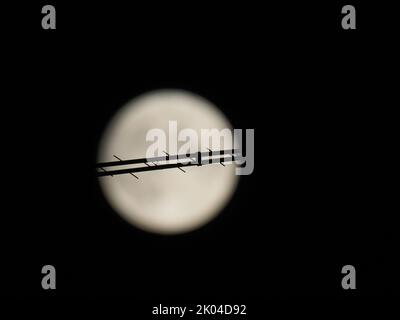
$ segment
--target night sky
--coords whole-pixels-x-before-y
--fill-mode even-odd
[[[357,6],[357,30],[341,29],[341,8],[345,3],[275,3],[268,4],[196,2],[109,4],[53,3],[57,11],[57,30],[41,30],[41,3],[17,6],[21,16],[15,28],[5,27],[6,81],[3,85],[3,157],[6,180],[3,185],[5,200],[2,212],[1,233],[2,264],[1,295],[64,301],[74,296],[89,297],[123,296],[132,302],[135,311],[149,317],[148,307],[162,303],[231,303],[248,304],[251,318],[264,309],[262,301],[281,297],[298,300],[311,296],[345,302],[353,297],[383,297],[391,292],[389,273],[393,252],[390,248],[392,241],[391,221],[394,210],[389,202],[394,196],[391,162],[393,150],[395,94],[393,40],[389,20],[373,15],[373,4]],[[203,96],[222,109],[235,128],[255,128],[255,169],[252,175],[242,177],[232,200],[216,220],[193,232],[176,236],[165,236],[146,233],[128,224],[113,211],[101,193],[94,170],[99,139],[111,116],[125,103],[141,93],[160,88],[185,89]],[[46,264],[54,265],[57,271],[57,290],[48,292],[41,288],[41,267]],[[352,264],[357,269],[357,290],[344,291],[341,286],[342,266]]]

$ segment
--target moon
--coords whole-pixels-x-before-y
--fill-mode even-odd
[[[228,165],[213,164],[204,166],[185,167],[185,173],[176,168],[170,169],[137,173],[138,179],[128,174],[113,176],[99,177],[99,182],[104,195],[111,207],[125,220],[134,226],[148,232],[162,234],[178,234],[192,231],[205,225],[217,216],[230,200],[236,188],[238,181],[238,177],[235,173],[235,165]],[[177,121],[178,132],[183,129],[188,128],[194,129],[200,138],[202,129],[232,129],[230,122],[216,106],[204,98],[196,94],[181,90],[169,90],[165,89],[149,92],[136,97],[121,108],[113,117],[106,127],[99,144],[98,162],[115,161],[114,154],[121,159],[146,158],[146,150],[152,142],[146,141],[146,135],[149,130],[156,128],[162,129],[168,135],[169,121]],[[199,151],[206,152],[208,146],[203,146],[199,141]],[[224,149],[232,149],[233,142],[229,145],[224,144]]]

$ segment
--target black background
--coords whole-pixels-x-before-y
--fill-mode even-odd
[[[2,294],[7,295],[55,299],[67,296],[124,296],[133,298],[135,311],[149,315],[149,306],[161,303],[248,303],[254,312],[261,311],[263,298],[324,296],[336,299],[365,296],[384,296],[391,292],[388,273],[391,256],[391,199],[394,195],[391,185],[390,154],[392,147],[395,79],[392,23],[389,18],[376,14],[374,6],[352,2],[357,8],[357,30],[341,30],[342,2],[320,3],[205,3],[91,4],[53,2],[57,11],[57,30],[41,30],[41,3],[19,5],[2,13],[21,12],[6,21],[5,44],[4,127],[4,175],[10,176],[5,185],[6,205],[2,211]],[[181,88],[200,94],[220,107],[236,128],[255,128],[255,172],[251,175],[242,177],[234,198],[219,217],[202,229],[181,236],[161,236],[145,233],[129,225],[111,210],[100,191],[94,170],[98,141],[109,119],[118,108],[136,95],[158,88]],[[357,272],[357,290],[347,292],[341,288],[341,267],[347,264],[355,265]],[[41,266],[53,264],[57,271],[57,291],[41,290]]]

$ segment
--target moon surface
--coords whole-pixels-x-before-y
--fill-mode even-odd
[[[238,181],[238,177],[235,173],[235,164],[228,165],[212,164],[199,167],[184,167],[185,173],[176,168],[153,171],[135,173],[139,179],[129,174],[114,176],[99,177],[99,182],[105,197],[113,209],[123,218],[136,227],[149,232],[161,234],[177,234],[192,231],[204,225],[217,216],[231,198],[236,188]],[[231,124],[220,110],[210,102],[195,94],[181,90],[157,90],[142,95],[130,101],[117,112],[111,120],[104,132],[99,145],[98,162],[115,161],[114,154],[122,159],[142,158],[146,157],[146,149],[155,142],[146,141],[146,135],[149,130],[156,128],[165,130],[168,148],[168,135],[169,121],[177,121],[178,134],[181,129],[189,128],[194,129],[200,138],[202,129],[232,129]],[[206,152],[209,145],[203,146],[199,140],[199,151]],[[232,141],[228,144],[223,145],[224,149],[232,149]],[[185,143],[178,141],[178,150]]]

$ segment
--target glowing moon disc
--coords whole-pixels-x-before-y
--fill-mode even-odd
[[[165,234],[173,234],[186,232],[199,228],[211,220],[217,215],[230,199],[236,187],[238,178],[235,174],[235,165],[222,166],[217,164],[202,166],[185,167],[186,174],[176,168],[164,170],[137,173],[138,179],[128,174],[111,177],[100,177],[99,181],[105,197],[113,209],[127,221],[137,227],[150,232]],[[129,102],[117,112],[105,130],[100,143],[98,158],[98,162],[115,161],[114,154],[122,159],[142,158],[146,156],[146,150],[152,142],[146,141],[146,134],[151,129],[158,128],[164,130],[168,134],[169,121],[177,121],[178,131],[187,128],[194,129],[200,138],[200,129],[219,129],[232,128],[229,122],[217,107],[200,96],[184,91],[176,90],[159,90],[142,95]],[[201,146],[201,152],[207,151],[206,146]],[[232,146],[225,146],[229,150]]]

